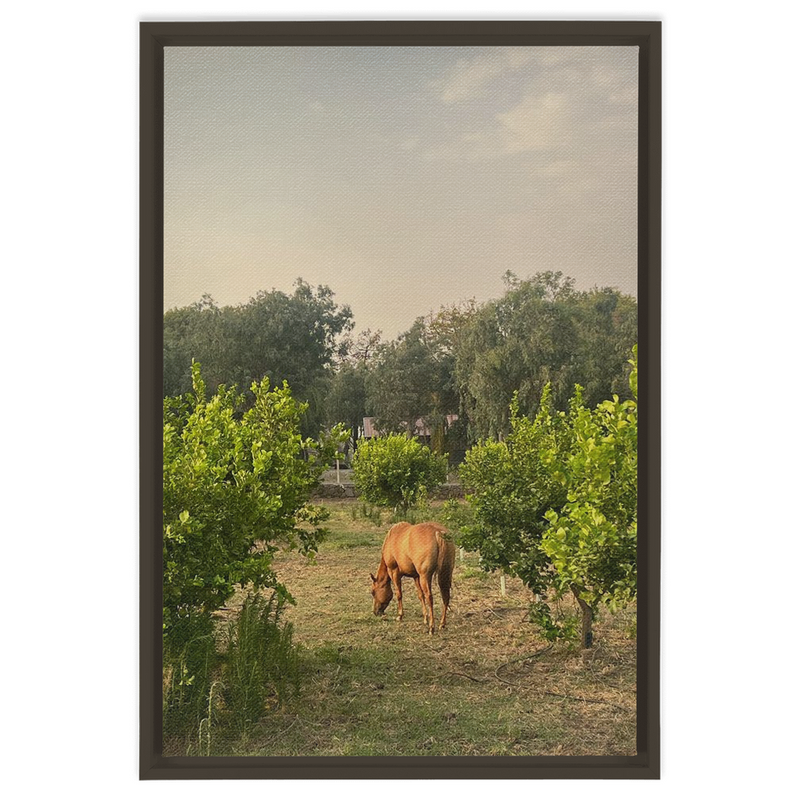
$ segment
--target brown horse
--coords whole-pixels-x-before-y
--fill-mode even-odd
[[[385,538],[377,576],[370,575],[372,580],[373,610],[376,615],[382,615],[393,597],[392,583],[396,589],[398,605],[398,621],[403,619],[402,586],[402,577],[413,577],[422,607],[424,618],[430,634],[434,632],[434,622],[432,580],[437,573],[444,608],[440,624],[441,629],[445,627],[450,600],[450,590],[455,557],[455,546],[444,528],[434,523],[424,523],[413,525],[402,521],[392,527]]]

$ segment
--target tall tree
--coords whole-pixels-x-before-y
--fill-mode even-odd
[[[183,394],[191,389],[188,377],[192,359],[202,362],[208,385],[215,390],[220,384],[235,385],[247,391],[253,382],[268,378],[273,386],[288,381],[295,397],[310,404],[302,423],[304,434],[316,434],[322,422],[322,402],[327,393],[326,383],[331,368],[341,349],[341,337],[352,329],[352,313],[348,305],[338,306],[331,289],[326,286],[312,287],[299,278],[291,295],[277,290],[260,292],[247,303],[219,308],[208,295],[192,306],[170,310],[164,315],[164,396]]]
[[[191,369],[192,359],[203,360],[209,384],[215,386],[225,382],[224,367],[226,358],[225,351],[229,336],[225,328],[222,311],[210,295],[204,294],[200,301],[185,307],[172,309],[164,313],[164,368],[163,373],[164,397],[181,395],[191,390]]]
[[[452,378],[453,356],[443,345],[442,341],[429,330],[423,318],[418,318],[409,330],[392,342],[385,344],[378,353],[366,381],[368,405],[375,417],[378,425],[384,432],[403,431],[412,436],[418,420],[422,420],[433,430],[443,430],[445,417],[457,409]]]
[[[354,452],[362,430],[364,417],[368,416],[366,380],[375,356],[382,344],[381,331],[362,330],[355,338],[349,335],[343,337],[334,370],[330,376],[324,403],[324,413],[325,423],[329,426],[340,423],[350,430],[349,449]]]
[[[291,296],[278,291],[261,291],[247,304],[237,308],[237,313],[231,315],[232,357],[229,367],[233,381],[242,386],[248,386],[254,380],[269,377],[273,383],[287,380],[296,396],[306,399],[310,389],[332,363],[339,348],[338,336],[352,329],[352,312],[348,306],[339,307],[335,302],[332,290],[325,285],[314,288],[299,279]]]
[[[352,452],[356,449],[363,424],[363,420],[367,413],[367,392],[366,388],[367,368],[364,364],[342,363],[331,377],[328,394],[325,400],[325,418],[328,425],[339,423],[344,424],[350,431],[349,446]]]
[[[473,315],[459,335],[455,349],[455,373],[460,395],[461,409],[469,421],[472,440],[484,437],[500,438],[510,430],[509,405],[516,392],[521,413],[535,415],[543,386],[550,384],[553,405],[558,409],[566,409],[575,383],[586,385],[586,401],[595,404],[615,391],[626,396],[627,355],[636,338],[636,302],[612,289],[596,289],[585,293],[574,290],[574,281],[558,272],[545,272],[524,281],[509,273],[505,275],[506,291],[498,300],[488,302]]]

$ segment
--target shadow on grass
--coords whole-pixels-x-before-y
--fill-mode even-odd
[[[456,676],[442,680],[435,663],[403,658],[388,648],[359,648],[328,643],[312,650],[303,649],[301,673],[304,689],[299,699],[272,715],[271,719],[252,729],[248,738],[225,743],[222,755],[305,756],[519,755],[551,749],[564,737],[564,731],[554,720],[538,719],[522,699],[510,697],[508,693],[477,692]]]

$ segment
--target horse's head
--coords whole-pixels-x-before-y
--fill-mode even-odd
[[[392,599],[393,593],[390,579],[388,575],[381,579],[376,578],[374,575],[370,574],[372,581],[372,586],[371,591],[373,598],[373,611],[375,615],[382,615]]]

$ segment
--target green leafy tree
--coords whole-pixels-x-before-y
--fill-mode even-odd
[[[192,306],[167,311],[164,316],[164,396],[184,394],[190,390],[190,366],[193,360],[202,363],[207,384],[214,390],[221,384],[241,386],[251,403],[254,398],[247,391],[253,382],[260,383],[265,376],[276,386],[287,380],[295,397],[307,403],[306,413],[300,422],[305,435],[315,435],[324,422],[324,402],[327,396],[331,369],[343,346],[343,338],[353,327],[351,308],[336,304],[331,288],[324,286],[312,287],[299,278],[291,294],[276,290],[258,292],[249,302],[235,306],[218,307],[208,295]]]
[[[630,377],[631,400],[621,401],[617,396],[590,409],[585,406],[581,390],[578,386],[566,412],[553,410],[549,384],[543,391],[537,415],[532,419],[520,414],[516,397],[511,406],[511,431],[503,442],[483,441],[470,450],[460,471],[476,521],[462,533],[463,546],[479,552],[485,569],[501,569],[520,578],[538,596],[553,588],[558,597],[571,590],[582,611],[581,641],[586,648],[592,644],[592,622],[601,603],[614,608],[631,600],[636,593],[637,477],[637,367],[635,346]],[[558,635],[546,600],[540,600],[535,609],[546,630]]]
[[[225,310],[219,308],[211,296],[204,293],[201,300],[189,306],[172,309],[164,313],[163,344],[164,355],[163,386],[164,396],[178,396],[191,391],[191,365],[193,358],[204,364],[208,383],[215,387],[222,383],[232,383],[225,376],[225,367],[230,347],[230,336],[227,329]]]
[[[339,307],[335,302],[333,293],[327,285],[314,288],[299,279],[291,296],[280,291],[260,292],[247,304],[238,308],[232,330],[235,360],[230,363],[231,373],[226,382],[246,386],[267,376],[274,384],[284,381],[288,382],[296,396],[305,400],[313,387],[326,373],[326,369],[332,365],[339,349],[338,336],[352,328],[352,314],[348,306]]]
[[[373,413],[380,430],[390,432],[404,431],[410,435],[414,434],[417,421],[422,419],[432,429],[443,428],[445,416],[458,408],[452,389],[452,356],[445,351],[438,339],[431,334],[421,317],[395,341],[385,344],[378,352],[366,381],[369,407]]]
[[[586,408],[577,394],[567,418],[568,439],[561,450],[546,450],[540,455],[567,490],[567,501],[563,507],[550,509],[545,514],[548,524],[541,541],[541,548],[553,567],[553,582],[558,592],[572,591],[582,610],[582,643],[588,647],[591,643],[591,624],[599,606],[604,603],[614,609],[631,601],[636,595],[638,424],[637,393],[637,355],[634,347],[630,385],[633,399],[621,402],[618,396],[601,403],[593,410]]]
[[[377,352],[382,348],[381,331],[376,332],[366,329],[355,337],[347,336],[343,338],[338,360],[329,382],[327,395],[324,402],[325,420],[328,425],[339,423],[349,428],[350,432],[349,451],[354,452],[357,446],[364,419],[368,414],[367,380]]]
[[[307,505],[311,490],[316,485],[321,464],[302,456],[312,445],[298,431],[304,407],[293,398],[287,385],[270,389],[267,378],[252,386],[254,404],[242,414],[243,397],[223,386],[208,400],[199,364],[192,365],[193,396],[165,400],[163,444],[164,629],[167,636],[173,627],[194,616],[207,616],[226,602],[237,584],[250,584],[255,588],[270,587],[285,595],[272,567],[273,554],[281,547],[292,547],[307,553],[315,550],[322,534],[322,512]]]
[[[386,437],[376,438],[362,442],[355,454],[353,462],[355,484],[362,498],[375,505],[388,506],[404,512],[425,498],[427,492],[443,483],[447,474],[447,458],[437,455],[420,443],[401,434],[394,434]]]
[[[548,510],[562,507],[567,498],[566,488],[547,462],[538,456],[542,453],[561,450],[567,434],[552,413],[550,386],[546,386],[542,394],[540,408],[534,420],[520,415],[517,398],[511,404],[511,431],[503,442],[484,440],[469,450],[458,473],[468,491],[467,500],[473,509],[475,522],[463,529],[461,543],[463,547],[480,553],[482,566],[488,570],[500,569],[519,578],[536,594],[544,594],[550,583],[549,560],[541,548],[541,540],[548,523],[545,515]]]
[[[328,423],[338,423],[348,426],[350,433],[349,445],[352,452],[358,446],[359,432],[363,424],[363,418],[367,416],[366,367],[360,364],[342,363],[331,379],[328,396],[325,401],[325,415]]]
[[[550,383],[553,408],[566,411],[575,383],[584,385],[587,403],[595,404],[615,393],[627,395],[627,358],[636,336],[636,301],[612,289],[594,289],[585,293],[575,290],[574,281],[558,272],[543,272],[528,280],[520,280],[510,273],[505,275],[506,291],[500,299],[485,304],[467,319],[455,342],[455,378],[462,412],[469,421],[472,440],[488,437],[498,439],[510,431],[509,407],[515,393],[521,414],[534,417],[544,385]]]

